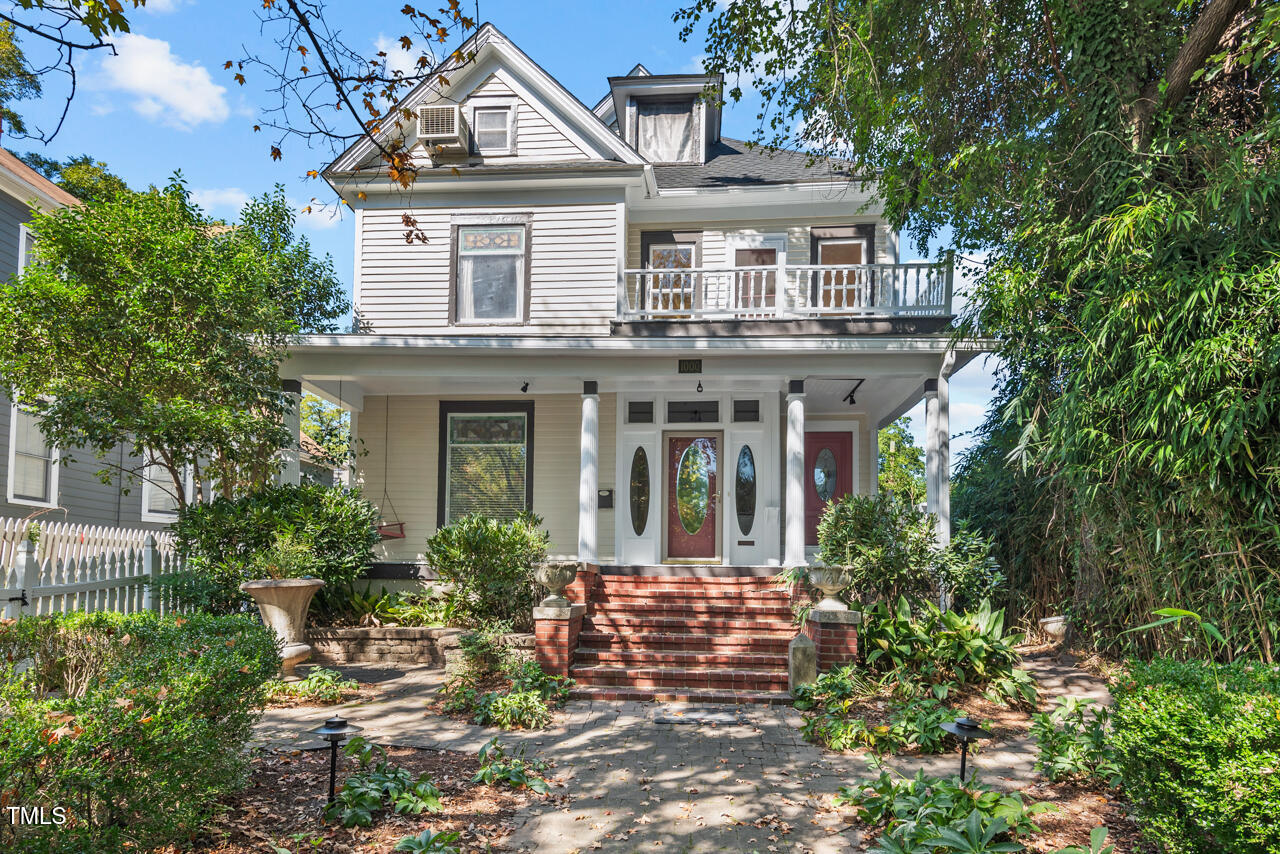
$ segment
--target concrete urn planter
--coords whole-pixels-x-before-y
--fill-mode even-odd
[[[1067,628],[1067,617],[1059,615],[1043,618],[1038,621],[1041,631],[1046,635],[1056,641],[1061,641],[1065,639]]]
[[[264,623],[273,630],[283,643],[281,654],[282,672],[286,678],[295,678],[295,667],[310,656],[313,648],[305,642],[305,622],[311,600],[319,589],[326,584],[323,580],[308,578],[288,578],[290,579],[255,580],[242,583],[239,589],[249,595],[257,605]]]
[[[814,610],[835,611],[841,611],[848,610],[848,606],[838,598],[838,594],[851,584],[851,574],[847,566],[814,566],[809,569],[808,574],[809,582],[822,592],[824,599],[814,606]]]
[[[563,592],[575,579],[580,566],[578,562],[564,561],[550,561],[537,564],[534,569],[535,580],[549,591],[549,595],[540,602],[540,607],[568,607],[571,603],[563,596]]]

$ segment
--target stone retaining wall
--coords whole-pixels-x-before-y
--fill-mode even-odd
[[[314,650],[309,663],[331,665],[362,663],[427,665],[443,667],[457,651],[460,637],[467,631],[455,628],[383,626],[385,627],[329,628],[310,629],[306,638]],[[508,643],[516,648],[533,650],[533,634],[512,633],[506,636]]]

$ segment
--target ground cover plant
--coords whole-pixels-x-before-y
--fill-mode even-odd
[[[1037,768],[1049,781],[1077,780],[1115,786],[1121,782],[1114,747],[1110,744],[1111,714],[1110,709],[1071,697],[1063,697],[1051,712],[1034,713],[1031,733],[1037,744]]]
[[[288,682],[278,679],[273,679],[266,684],[267,702],[277,705],[311,704],[318,705],[329,705],[338,703],[358,695],[362,686],[355,680],[343,679],[340,672],[320,667],[312,667],[303,678],[295,682]]]
[[[447,584],[451,626],[475,627],[488,620],[505,620],[519,630],[531,629],[532,609],[538,599],[537,586],[533,577],[533,566],[547,556],[549,536],[539,529],[541,518],[525,513],[510,521],[502,521],[476,514],[465,516],[440,529],[426,542],[425,559],[437,572],[441,582]]]
[[[265,698],[265,684],[279,669],[275,636],[250,617],[126,615],[99,612],[23,618],[0,625],[0,785],[6,803],[67,810],[65,825],[18,825],[0,822],[0,849],[45,854],[147,850],[188,841],[212,815],[218,798],[241,787],[248,767],[244,748]]]
[[[343,749],[347,756],[354,757],[358,764],[358,771],[347,776],[333,803],[325,809],[325,820],[340,822],[344,827],[371,826],[382,810],[389,810],[397,814],[419,815],[425,811],[438,813],[442,808],[440,791],[427,774],[415,776],[406,768],[389,761],[386,750],[362,737],[358,736],[350,740]]]
[[[552,710],[567,701],[573,683],[571,679],[546,674],[538,664],[524,653],[509,646],[504,638],[511,626],[502,622],[492,622],[460,638],[460,657],[440,691],[439,710],[446,714],[465,716],[478,725],[508,729],[539,728],[551,724]]]
[[[481,766],[472,781],[491,786],[505,786],[517,790],[526,788],[539,794],[548,794],[549,784],[545,776],[548,766],[543,760],[527,758],[527,746],[521,745],[511,753],[495,736],[479,752]]]

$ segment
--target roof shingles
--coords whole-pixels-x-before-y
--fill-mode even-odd
[[[848,181],[854,177],[845,161],[817,158],[810,164],[810,156],[804,153],[757,146],[750,148],[741,140],[722,138],[710,147],[706,164],[654,165],[653,170],[659,189],[724,187],[737,188],[764,185]]]

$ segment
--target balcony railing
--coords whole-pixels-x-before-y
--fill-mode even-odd
[[[951,315],[952,269],[949,263],[934,264],[918,263],[838,266],[798,265],[755,267],[626,270],[621,320],[674,320],[842,318],[912,316],[947,316]]]

